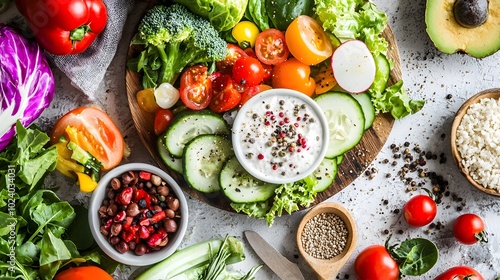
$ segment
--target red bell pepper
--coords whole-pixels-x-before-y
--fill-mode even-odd
[[[15,0],[16,4],[19,11],[26,19],[39,45],[48,52],[57,55],[77,54],[86,50],[103,30],[106,26],[107,20],[107,10],[102,0]]]

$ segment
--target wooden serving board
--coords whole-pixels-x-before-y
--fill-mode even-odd
[[[343,162],[338,166],[338,173],[335,182],[328,189],[323,192],[318,194],[312,206],[326,200],[351,184],[358,176],[362,175],[364,171],[376,157],[385,143],[394,124],[394,120],[390,114],[378,114],[371,128],[366,131],[360,143],[345,155]],[[154,122],[154,115],[141,110],[136,99],[136,93],[142,89],[139,73],[126,69],[126,81],[127,95],[133,121],[142,141],[157,164],[175,179],[184,191],[193,197],[201,201],[218,208],[232,212],[236,212],[230,206],[230,202],[219,192],[212,194],[205,194],[197,191],[189,187],[181,174],[169,169],[163,162],[157,151],[156,141],[157,137],[154,132],[153,126]],[[402,78],[401,65],[398,47],[391,28],[387,26],[383,33],[383,37],[385,37],[389,44],[388,58],[395,63],[391,73],[388,85],[392,85]],[[132,47],[129,50],[127,59],[137,54],[138,50]]]

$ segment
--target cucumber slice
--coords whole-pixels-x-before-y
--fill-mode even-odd
[[[223,136],[207,134],[205,135],[199,135],[186,144],[183,156],[183,163],[184,177],[189,185],[193,188],[204,193],[211,193],[220,190],[219,177],[220,172],[224,164],[228,158],[234,155],[234,154],[231,142]]]
[[[344,154],[337,156],[336,159],[337,166],[341,164],[343,161],[345,156],[344,155]]]
[[[374,81],[370,87],[370,91],[371,89],[377,93],[381,93],[385,91],[390,75],[390,63],[386,57],[382,54],[380,54],[374,57],[376,68],[376,72]]]
[[[182,164],[182,160],[183,159],[174,157],[170,154],[165,146],[165,134],[162,134],[157,140],[157,149],[160,156],[163,161],[167,166],[168,167],[176,172],[183,174],[182,169],[183,171]]]
[[[375,109],[371,100],[371,96],[366,92],[358,94],[356,94],[352,95],[358,102],[361,106],[364,114],[365,119],[365,123],[364,128],[365,130],[369,129],[372,125],[374,121],[376,115],[375,113]]]
[[[360,104],[348,93],[329,92],[320,95],[315,98],[315,100],[322,109],[327,119],[329,126],[329,142],[327,151],[325,157],[332,159],[348,151],[360,142],[364,132],[364,123],[365,121],[363,111]]]
[[[265,201],[274,195],[274,191],[278,185],[265,182],[257,179],[250,174],[242,167],[237,158],[233,156],[225,163],[220,173],[219,180],[222,191],[227,198],[233,202],[238,203],[248,203]]]
[[[165,139],[165,145],[169,153],[173,156],[178,158],[182,157],[183,151],[186,144],[187,143],[198,135],[210,134],[229,135],[230,131],[224,119],[219,115],[208,110],[194,111],[186,111],[188,110],[179,113],[167,129]]]
[[[330,187],[333,183],[337,174],[338,169],[337,162],[338,157],[335,159],[330,159],[324,158],[317,169],[313,173],[316,178],[318,182],[313,188],[314,192],[320,192],[324,191]]]

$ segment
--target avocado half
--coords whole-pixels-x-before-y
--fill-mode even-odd
[[[488,10],[488,14],[485,22],[477,27],[469,28],[463,26],[458,23],[455,18],[453,8],[456,0],[427,0],[426,5],[425,20],[427,28],[426,30],[430,38],[438,49],[443,53],[452,54],[459,51],[464,52],[473,57],[482,58],[492,54],[500,49],[500,0],[489,0]]]

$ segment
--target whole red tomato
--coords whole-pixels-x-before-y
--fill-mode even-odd
[[[266,74],[264,69],[261,63],[258,59],[248,56],[244,56],[235,61],[232,71],[232,76],[234,80],[239,84],[245,86],[254,86],[259,84],[263,81]]]
[[[156,111],[155,115],[154,126],[154,130],[156,135],[159,135],[166,131],[166,130],[172,121],[174,117],[173,113],[168,109],[163,109],[161,108]]]
[[[453,267],[447,270],[435,278],[434,280],[484,280],[484,279],[481,274],[472,268],[465,266],[456,266],[458,267]]]
[[[474,214],[468,213],[470,214],[464,214],[458,217],[455,221],[453,227],[453,233],[456,239],[461,243],[469,245],[474,244],[479,241],[487,243],[487,233],[485,230],[485,225],[482,219],[478,216]]]
[[[404,207],[404,216],[406,221],[412,226],[419,227],[424,226],[430,223],[435,217],[437,213],[437,207],[435,202],[430,196],[426,195],[417,195],[409,200]]]
[[[399,269],[398,265],[395,260],[391,257],[389,253],[385,247],[381,245],[373,245],[366,248],[357,256],[354,264],[355,274],[358,280],[397,280],[399,276]]]

